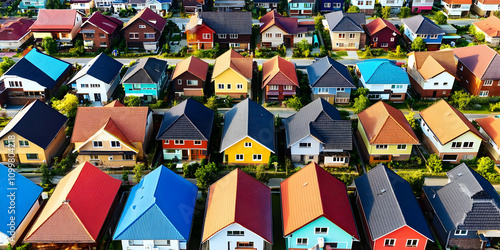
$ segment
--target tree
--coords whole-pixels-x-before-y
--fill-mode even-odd
[[[124,100],[124,104],[127,106],[133,106],[135,107],[140,106],[141,102],[140,97],[136,96],[126,96]]]
[[[440,11],[435,14],[434,19],[437,23],[438,25],[442,25],[447,24],[447,16],[441,11]]]
[[[54,54],[58,52],[57,43],[52,37],[46,37],[42,39],[42,46],[46,52],[46,53],[50,55]]]
[[[471,106],[472,97],[468,93],[463,90],[459,90],[461,91],[456,91],[451,95],[450,100],[450,104],[455,107],[461,110],[465,110],[470,108]]]
[[[76,111],[79,103],[78,98],[75,94],[67,93],[63,98],[62,100],[54,100],[52,103],[52,107],[68,117],[72,117],[76,115]]]
[[[495,16],[499,18],[500,18],[500,11],[494,11],[493,14]],[[473,26],[472,24],[471,26]]]
[[[322,21],[325,18],[321,15],[319,14],[314,18],[315,26],[315,30],[320,31],[322,31],[324,28]]]
[[[62,5],[60,0],[47,0],[46,3],[46,4],[45,8],[48,9],[60,9],[64,6]]]
[[[400,10],[399,17],[402,18],[406,18],[410,17],[411,13],[411,9],[408,7],[402,7]]]
[[[286,106],[295,109],[297,111],[301,109],[304,105],[302,103],[301,99],[298,97],[294,95],[293,97],[286,100]]]
[[[139,183],[142,178],[144,166],[144,163],[136,163],[133,170],[134,172],[133,181],[137,183]]]
[[[43,185],[47,185],[52,184],[53,175],[52,174],[50,170],[46,164],[42,164],[40,168],[41,176],[41,184]]]
[[[421,171],[417,171],[413,173],[412,174],[403,176],[403,177],[410,185],[413,191],[416,196],[419,196],[425,182],[425,179]]]
[[[359,13],[360,11],[359,7],[354,5],[351,5],[348,9],[347,13]]]
[[[369,45],[365,45],[364,58],[369,58],[373,57],[373,55],[371,51],[371,47]]]
[[[483,177],[487,177],[487,174],[495,171],[494,169],[495,163],[491,158],[487,157],[481,157],[478,161],[477,168],[477,172],[483,176]]]
[[[189,164],[185,163],[183,166],[183,174],[185,178],[194,178],[196,170],[200,167],[200,164],[197,162],[193,162],[195,163]]]
[[[356,98],[355,98],[353,106],[352,105],[353,111],[356,115],[357,114],[361,112],[370,106],[370,102],[368,98],[366,96],[362,95],[361,95]]]
[[[476,37],[477,42],[484,42],[485,40],[485,36],[483,32],[476,32],[475,39]]]
[[[476,26],[474,25],[470,25],[469,29],[468,30],[469,34],[473,36],[475,36],[476,32]]]
[[[390,6],[386,6],[384,7],[383,7],[381,12],[383,20],[384,19],[388,19],[391,15],[391,8]]]
[[[440,158],[437,154],[431,154],[426,164],[426,167],[430,169],[433,173],[437,173],[442,171],[442,162]]]
[[[361,87],[357,89],[354,94],[355,96],[359,96],[364,95],[362,96],[367,96],[369,92],[369,89],[367,88]]]
[[[129,180],[129,173],[131,173],[127,170],[125,170],[124,172],[123,170],[122,177],[122,181],[124,182],[128,182]]]
[[[267,184],[269,180],[269,177],[267,173],[266,172],[266,166],[263,164],[261,164],[257,166],[256,171],[256,179],[261,182],[265,184]]]
[[[418,129],[418,124],[415,118],[414,119],[415,113],[412,111],[410,111],[409,114],[405,115],[406,120],[408,121],[412,129],[414,130]]]
[[[206,103],[205,106],[215,111],[217,110],[217,100],[215,96],[212,96],[208,98]]]
[[[422,51],[426,49],[426,44],[422,37],[418,37],[414,39],[411,45],[411,49],[414,51]]]
[[[219,172],[219,170],[216,164],[217,163],[212,162],[202,167],[201,167],[196,170],[195,175],[197,182],[197,186],[204,191],[206,191],[211,184],[216,181],[217,176]]]
[[[13,60],[9,57],[6,56],[1,59],[3,60],[0,64],[0,75],[2,75],[8,70],[15,64],[15,61]]]

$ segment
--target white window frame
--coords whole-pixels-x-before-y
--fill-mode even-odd
[[[103,142],[98,140],[94,141],[93,142],[93,148],[103,148]],[[97,146],[96,147],[96,143],[100,143],[100,147],[99,145]]]
[[[384,242],[384,246],[390,246],[392,247],[396,245],[396,239],[385,239]]]
[[[147,39],[155,39],[155,33],[144,33],[144,38]],[[152,37],[148,37],[148,35],[152,35]]]
[[[110,141],[110,147],[113,148],[121,148],[121,144],[120,141]],[[113,146],[113,143],[115,143],[115,146]],[[116,144],[117,142],[117,146]]]
[[[479,97],[488,97],[489,95],[489,91],[480,91],[479,93]]]
[[[338,39],[346,39],[346,33],[339,33],[338,35]]]
[[[438,35],[434,34],[432,35],[431,36],[430,34],[429,39],[438,39]]]
[[[314,234],[319,234],[323,235],[328,234],[329,230],[329,228],[327,227],[315,227],[314,230]],[[326,232],[321,232],[322,229],[326,229]],[[319,228],[319,232],[317,232],[318,230]]]
[[[238,161],[244,161],[244,154],[236,154],[235,156],[235,160]],[[241,159],[238,158],[241,157]]]
[[[184,145],[185,144],[184,140],[181,140],[177,139],[179,140],[174,140],[174,145]]]
[[[324,8],[330,8],[331,7],[331,3],[324,3]]]
[[[297,238],[296,241],[296,245],[303,245],[301,246],[305,245],[308,245],[308,238]],[[300,239],[300,244],[299,242]]]
[[[466,149],[470,149],[474,147],[474,142],[463,142],[462,147],[462,148]]]
[[[277,85],[269,85],[269,90],[279,90],[279,86]]]
[[[397,145],[397,150],[406,150],[407,149],[407,145],[403,144],[399,144],[401,145]]]
[[[464,230],[456,229],[454,233],[454,235],[458,235],[463,236],[468,234],[468,230]]]
[[[244,142],[244,147],[247,148],[251,148],[252,146],[252,142]]]
[[[139,25],[139,28],[146,28],[146,25]]]
[[[202,145],[202,144],[201,140],[196,140],[192,143],[195,145]]]
[[[226,39],[227,35],[225,34],[218,34],[218,38],[221,39]]]
[[[299,148],[311,148],[312,144],[308,142],[306,143],[299,143]],[[304,145],[301,145],[302,144]]]
[[[178,79],[178,85],[182,85],[182,79]]]
[[[419,242],[419,240],[417,239],[407,239],[406,246],[407,247],[417,247]],[[414,243],[415,241],[415,244],[410,244],[413,243]]]
[[[388,145],[386,144],[376,144],[375,147],[377,150],[386,150],[388,149]]]
[[[225,89],[225,84],[221,83],[218,84],[218,89]]]
[[[284,90],[293,90],[293,86],[291,85],[285,85],[284,88]]]
[[[483,86],[492,86],[493,84],[493,80],[486,80],[483,82]]]
[[[336,92],[345,92],[345,88],[338,88],[337,87]]]
[[[232,86],[229,82],[226,87],[227,90],[231,90],[231,86]]]
[[[134,39],[139,39],[139,33],[135,32],[130,32],[129,35],[129,39],[136,40]],[[132,38],[131,35],[134,35]]]
[[[203,33],[202,35],[203,39],[210,39],[211,38],[211,34],[209,33]]]
[[[236,84],[236,89],[243,89],[243,84]]]
[[[262,154],[253,154],[252,157],[253,161],[262,161]]]
[[[393,38],[392,36],[390,39],[391,42],[394,42],[395,40],[394,36]]]
[[[29,142],[30,141],[24,140],[20,140],[19,143],[20,147],[30,147]]]
[[[355,39],[356,35],[355,33],[349,33],[349,39]]]
[[[230,39],[238,39],[238,34],[231,34],[229,35]]]
[[[319,87],[318,90],[318,94],[328,94],[329,92],[329,88]]]

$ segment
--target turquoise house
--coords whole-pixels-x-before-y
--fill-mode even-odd
[[[24,12],[25,11],[29,9],[34,9],[36,10],[41,9],[45,9],[46,4],[46,0],[22,0],[19,4],[19,9]]]
[[[168,64],[166,61],[153,58],[141,58],[127,70],[121,82],[125,92],[125,96],[137,96],[141,97],[142,101],[149,103],[158,100],[160,94],[164,88],[168,77],[166,72]]]
[[[292,16],[312,16],[314,8],[315,8],[315,1],[313,0],[290,0],[288,1],[289,9],[289,15]]]

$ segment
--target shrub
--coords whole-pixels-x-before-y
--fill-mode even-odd
[[[370,105],[369,99],[366,96],[362,95],[358,96],[360,97],[355,98],[354,103],[352,108],[354,113],[357,114],[361,112],[365,109],[369,107]]]
[[[408,7],[402,7],[400,10],[399,17],[402,18],[406,18],[410,17],[411,13],[411,9]]]
[[[447,16],[441,11],[440,11],[435,14],[434,19],[437,23],[438,25],[442,25],[447,24]]]
[[[357,6],[351,5],[348,9],[347,13],[359,13],[360,11],[359,7]]]
[[[426,167],[430,169],[433,173],[438,173],[442,171],[443,164],[440,158],[437,154],[431,154],[427,162]]]
[[[490,104],[490,111],[493,112],[500,112],[500,102],[498,102],[494,104]]]
[[[383,19],[388,19],[391,15],[391,7],[387,6],[386,6],[382,8],[381,13]]]
[[[415,38],[411,45],[411,49],[414,51],[422,51],[426,49],[426,44],[422,37],[418,37],[416,38]]]

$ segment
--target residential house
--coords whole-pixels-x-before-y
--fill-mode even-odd
[[[371,48],[375,48],[394,49],[397,47],[400,34],[399,30],[390,22],[381,18],[378,18],[368,23],[365,27],[368,38],[368,42]]]
[[[77,113],[71,141],[74,145],[73,153],[78,152],[77,162],[84,162],[88,161],[97,166],[114,167],[132,167],[138,161],[143,161],[146,157],[146,148],[152,135],[153,130],[152,123],[153,123],[152,112],[148,107],[126,107],[117,101],[114,101],[103,107],[79,107]]]
[[[314,10],[316,9],[315,2],[314,0],[288,0],[288,14],[291,16],[305,17],[309,17],[313,15]]]
[[[463,163],[447,172],[448,181],[446,185],[442,186],[423,186],[423,190],[421,200],[424,205],[424,210],[429,214],[429,220],[434,230],[435,235],[446,248],[469,249],[488,249],[492,245],[499,241],[500,229],[500,198],[498,193],[489,181]]]
[[[496,0],[476,0],[478,1],[473,1],[472,6],[472,11],[476,14],[483,17],[487,17],[493,15],[495,11],[499,10],[500,1]]]
[[[156,52],[162,46],[159,43],[161,37],[163,33],[163,30],[166,24],[166,19],[156,13],[148,8],[144,8],[128,21],[122,29],[122,33],[124,34],[126,42],[128,48],[132,49],[133,48],[144,49],[147,51],[152,51]]]
[[[263,8],[268,12],[274,10],[278,10],[279,0],[255,0],[253,1],[254,5],[254,8],[258,9]]]
[[[24,243],[32,243],[32,247],[37,248],[53,248],[60,249],[76,247],[83,248],[89,248],[96,247],[105,236],[109,234],[110,228],[109,222],[120,199],[119,191],[122,181],[114,178],[98,169],[98,168],[87,162],[83,162],[60,180],[51,197],[44,207],[25,238]]]
[[[113,7],[114,0],[94,0],[94,2],[95,8],[99,10],[100,11],[108,11],[114,13],[116,13],[117,10],[111,7]],[[121,0],[119,1],[123,1],[125,0]]]
[[[184,11],[185,13],[190,14],[194,14],[197,12],[201,12],[205,3],[205,1],[203,0],[183,0],[182,5],[183,3]]]
[[[50,56],[37,49],[32,49],[27,54],[1,76],[0,79],[4,82],[4,86],[8,91],[9,104],[18,105],[24,105],[29,102],[35,100],[48,101],[57,90],[62,83],[66,81],[71,72],[72,66],[66,62]]]
[[[456,63],[453,51],[451,50],[441,50],[439,51],[411,52],[408,56],[408,65],[407,70],[410,80],[412,89],[423,99],[429,99],[444,98],[450,96],[456,76]]]
[[[423,143],[430,153],[438,154],[442,160],[452,163],[458,163],[462,160],[470,160],[477,156],[483,138],[479,131],[474,126],[462,113],[453,107],[444,100],[441,100],[420,112],[421,120],[420,125],[423,132]]]
[[[330,33],[331,42],[332,46],[332,50],[357,50],[365,47],[366,39],[366,35],[363,27],[366,21],[364,13],[344,13],[341,11],[332,12],[325,15],[326,23],[324,20],[324,26]]]
[[[489,43],[490,43],[491,46],[496,46],[500,45],[500,19],[495,16],[491,16],[483,20],[473,23],[474,27],[475,25],[476,32],[483,33],[485,37],[485,41]]]
[[[113,40],[118,39],[120,35],[120,31],[123,26],[123,22],[116,18],[109,16],[104,15],[97,11],[96,11],[82,24],[80,32],[83,36],[84,44],[85,49],[91,51],[97,51],[100,49],[112,49],[112,44]]]
[[[104,5],[107,6],[109,2],[111,4],[112,8],[109,9],[109,11],[113,10],[114,12],[114,14],[119,14],[119,12],[123,9],[128,9],[129,4],[128,6],[129,1],[127,0],[93,0],[96,1],[103,1]],[[138,8],[142,9],[145,7],[145,3],[143,3],[143,6],[137,6],[137,4],[135,4],[136,7],[134,8]],[[134,4],[129,5],[132,7],[133,5]]]
[[[30,39],[33,35],[29,28],[34,24],[34,20],[21,18],[9,18],[5,19],[0,19],[0,50],[16,50],[20,48],[26,41]]]
[[[172,75],[172,80],[176,97],[185,96],[204,96],[204,89],[208,76],[208,72],[209,64],[206,62],[194,56],[191,56],[186,59],[176,64],[175,70]]]
[[[313,36],[314,30],[309,29],[308,25],[302,25],[298,22],[298,18],[284,17],[274,10],[272,10],[261,18],[259,22],[263,24],[260,26],[261,40],[261,45],[265,47],[270,47],[274,48],[283,45],[287,48],[293,47],[295,44],[300,42],[305,39],[309,44],[313,44]]]
[[[191,227],[192,227],[197,195],[198,187],[171,170],[164,166],[160,166],[146,176],[136,185],[131,190],[117,226],[112,240],[121,240],[122,248],[125,249],[135,250],[156,249],[160,250],[181,249],[187,249],[187,243],[190,239]],[[143,226],[147,225],[147,229]]]
[[[500,66],[500,56],[497,52],[486,45],[479,45],[474,46],[452,49],[458,59],[457,70],[457,75],[460,80],[460,84],[472,95],[483,97],[500,96],[500,72],[498,69]]]
[[[324,12],[343,11],[344,9],[344,1],[336,0],[321,0],[318,7],[320,12]]]
[[[346,167],[349,165],[350,155],[349,151],[353,149],[353,141],[352,124],[350,120],[341,120],[340,113],[335,107],[322,98],[319,98],[304,107],[297,113],[288,117],[284,121],[286,137],[286,146],[290,149],[292,162],[314,162],[325,166],[342,167]]]
[[[233,48],[236,50],[246,50],[250,49],[250,46],[252,34],[252,18],[250,12],[196,12],[190,19],[185,28],[186,32],[188,46],[190,50],[205,49],[211,49],[217,42],[222,50]]]
[[[224,124],[222,136],[220,153],[224,152],[224,162],[227,164],[263,164],[268,163],[271,153],[275,153],[274,115],[261,106],[248,98],[236,105],[224,115]]]
[[[464,17],[469,15],[472,4],[472,0],[442,0],[441,3],[443,6],[443,11],[447,16],[451,18],[452,17],[457,18]]]
[[[352,245],[354,241],[360,241],[345,184],[320,167],[315,163],[310,163],[281,183],[281,206],[283,222],[283,233],[286,245],[286,249],[313,249],[317,248],[330,249],[352,249]]]
[[[412,13],[419,13],[428,12],[432,11],[432,7],[434,2],[433,0],[413,0],[411,4],[411,9]]]
[[[85,100],[93,102],[102,102],[107,103],[111,98],[117,86],[119,86],[121,79],[120,74],[123,64],[103,53],[101,53],[85,64],[79,72],[77,72],[69,82],[74,90],[75,90],[79,100]]]
[[[271,246],[273,238],[271,202],[271,192],[269,187],[253,178],[243,171],[237,168],[210,186],[209,189],[201,242],[203,249],[224,249],[233,250],[247,248],[258,250],[271,249]]]
[[[351,3],[353,6],[357,6],[360,10],[360,12],[370,16],[374,14],[375,1],[371,0],[352,0]]]
[[[364,158],[369,160],[370,164],[381,162],[400,161],[408,160],[412,152],[413,146],[420,144],[419,140],[401,111],[389,105],[381,100],[358,114],[357,138],[361,145],[361,150]]]
[[[148,57],[139,59],[128,69],[121,80],[121,83],[125,91],[125,96],[139,96],[144,101],[149,103],[158,100],[168,79],[167,70],[168,65],[167,61],[155,58]]]
[[[202,104],[190,98],[184,101],[165,112],[162,123],[155,139],[162,142],[163,154],[163,160],[183,161],[182,160],[192,161],[204,159],[208,156],[208,149],[214,121],[214,112]]]
[[[253,70],[253,59],[244,57],[234,50],[230,49],[216,59],[215,62],[211,81],[214,82],[215,95],[224,97],[229,96],[233,98],[244,98],[252,96],[251,86]]]
[[[171,0],[128,0],[123,2],[123,5],[127,6],[125,7],[127,8],[131,8],[139,11],[148,8],[157,14],[164,17],[169,10],[171,5]],[[117,4],[118,6],[120,1],[118,1]]]
[[[395,15],[399,14],[401,7],[403,7],[403,5],[405,1],[403,0],[381,0],[380,3],[383,9],[385,7],[390,7],[391,9],[391,14]]]
[[[27,12],[25,11],[32,10],[37,11],[41,9],[45,9],[46,4],[46,0],[21,0],[18,6],[18,8],[23,12]]]
[[[403,102],[405,98],[407,90],[410,84],[410,82],[407,72],[399,66],[397,66],[395,62],[387,59],[370,59],[357,63],[355,70],[361,84],[369,90],[368,98],[372,100],[387,100],[399,102]]]
[[[242,11],[245,6],[245,1],[241,0],[214,0],[213,5],[215,10],[217,10],[219,12],[231,12],[235,11],[237,12]]]
[[[427,50],[439,50],[442,42],[443,37],[445,33],[439,26],[428,18],[421,15],[417,15],[412,17],[400,20],[404,26],[404,37],[407,43],[410,44],[418,37],[421,37],[427,45]]]
[[[262,88],[265,92],[266,100],[269,101],[282,101],[295,95],[300,86],[298,80],[296,71],[294,63],[284,59],[279,56],[276,56],[262,63],[263,78],[262,76]]]
[[[27,232],[28,226],[34,218],[39,209],[42,202],[41,196],[43,188],[37,185],[27,178],[18,173],[15,169],[16,167],[11,163],[7,163],[7,166],[0,164],[0,193],[4,198],[0,200],[1,206],[5,208],[5,212],[0,217],[1,224],[0,231],[0,246],[6,248],[10,243],[13,247],[17,243],[21,243],[23,233]],[[13,199],[15,202],[13,207],[10,203]]]
[[[91,9],[94,8],[95,4],[94,5],[94,0],[71,0],[69,1],[70,5],[70,9],[73,9],[85,14],[86,15],[90,14],[91,13]]]
[[[37,19],[30,29],[37,43],[41,43],[42,39],[46,37],[51,37],[58,42],[60,46],[73,46],[73,41],[79,32],[82,22],[82,15],[77,10],[71,9],[39,9]]]
[[[500,116],[493,117],[489,116],[489,117],[480,118],[475,120],[479,126],[479,131],[486,140],[482,143],[483,148],[487,150],[489,156],[494,160],[496,164],[500,164]]]
[[[316,61],[307,67],[307,71],[310,85],[312,90],[312,95],[313,99],[323,98],[331,104],[339,103],[337,104],[348,104],[350,101],[350,96],[352,89],[355,89],[353,79],[349,71],[346,66],[327,56]]]
[[[369,242],[372,249],[415,249],[422,250],[426,249],[427,243],[434,240],[423,214],[416,200],[409,183],[384,165],[380,164],[365,174],[359,177],[354,180],[356,187],[356,201],[362,220],[362,225],[369,239]]]

